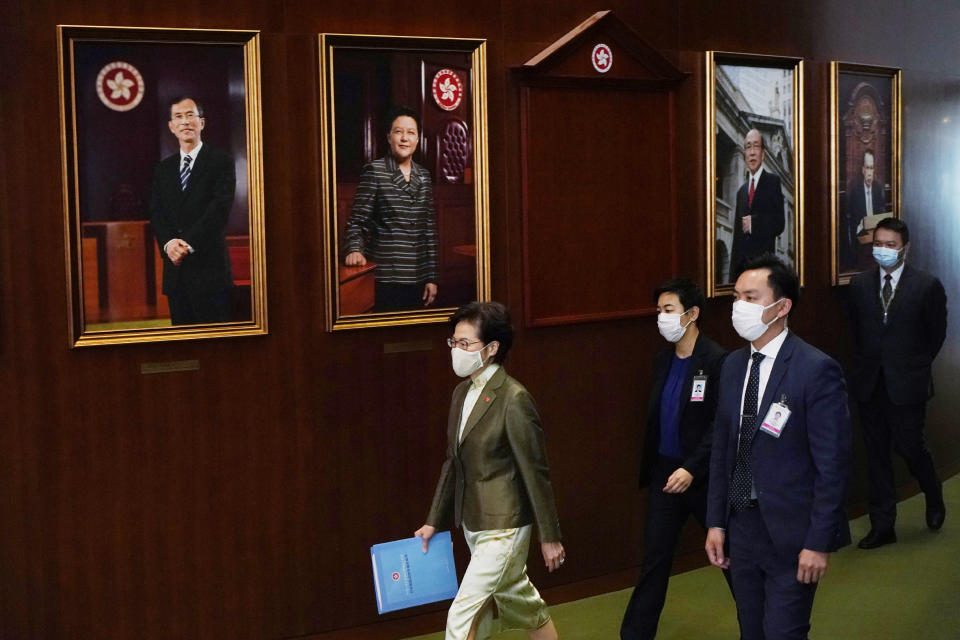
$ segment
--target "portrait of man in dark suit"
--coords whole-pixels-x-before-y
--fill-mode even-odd
[[[900,212],[902,142],[899,124],[902,120],[900,99],[901,73],[899,69],[885,68],[833,62],[836,103],[832,115],[836,137],[831,146],[834,157],[831,231],[833,243],[832,276],[835,284],[847,284],[852,277],[874,267],[871,251],[872,233],[877,222],[887,216],[898,217]]]
[[[744,159],[750,175],[737,192],[730,274],[734,281],[741,271],[743,263],[750,257],[767,252],[773,253],[776,248],[776,237],[784,231],[785,225],[784,200],[780,178],[774,173],[764,170],[765,151],[763,137],[757,129],[752,129],[746,133],[744,141]]]
[[[845,220],[841,230],[841,263],[844,268],[853,268],[857,265],[859,251],[858,228],[865,217],[882,213],[886,211],[883,189],[883,181],[876,181],[875,153],[868,149],[863,152],[861,169],[862,179],[856,179],[850,187],[847,193],[845,212]]]
[[[236,182],[234,162],[230,155],[202,142],[201,135],[206,123],[202,106],[192,97],[182,96],[174,99],[169,106],[168,128],[178,141],[179,151],[160,161],[154,172],[150,195],[151,225],[163,258],[163,294],[168,297],[172,325],[226,322],[230,320],[233,282],[230,259],[225,238],[227,225],[235,194]]]
[[[708,493],[706,550],[712,565],[730,569],[742,640],[807,638],[815,591],[829,564],[829,554],[850,542],[850,529],[844,509],[851,456],[851,431],[843,372],[837,362],[787,329],[787,318],[800,297],[799,277],[777,257],[766,254],[747,260],[735,286],[732,319],[735,331],[749,344],[727,356],[720,374],[720,395],[715,416]],[[772,421],[778,424],[777,429],[761,428]]]

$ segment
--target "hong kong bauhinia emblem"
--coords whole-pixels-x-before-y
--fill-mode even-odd
[[[442,109],[446,111],[453,111],[459,107],[463,98],[464,92],[464,87],[462,82],[456,72],[450,69],[441,69],[434,74],[432,85],[432,95],[437,105]]]
[[[133,65],[119,60],[108,64],[102,68],[97,77],[96,82],[97,94],[104,105],[113,110],[123,112],[134,108],[142,101],[145,91],[145,85],[142,75]]]
[[[595,70],[601,73],[605,73],[612,68],[613,56],[611,49],[605,44],[599,42],[593,49],[591,57],[592,63]]]

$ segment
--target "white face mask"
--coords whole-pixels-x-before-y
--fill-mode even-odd
[[[451,348],[452,367],[455,374],[461,377],[467,377],[484,366],[482,351],[487,348],[485,347],[477,351],[469,351],[456,347]]]
[[[692,320],[685,325],[680,324],[683,316],[690,312],[690,309],[681,314],[676,314],[660,313],[657,318],[658,329],[661,335],[668,341],[672,343],[676,343],[685,335],[686,329],[692,322]]]
[[[741,300],[734,302],[732,310],[732,324],[737,333],[745,340],[751,342],[757,339],[779,318],[775,317],[768,323],[764,323],[762,319],[764,311],[778,304],[785,299],[781,298],[775,302],[766,306]]]

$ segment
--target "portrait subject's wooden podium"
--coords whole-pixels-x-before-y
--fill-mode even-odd
[[[158,307],[158,274],[162,271],[149,221],[132,221],[88,222],[83,224],[83,263],[84,311],[88,323],[152,319],[160,317],[161,311]],[[169,317],[164,298],[162,312]]]

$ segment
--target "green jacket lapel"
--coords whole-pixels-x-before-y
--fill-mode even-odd
[[[497,396],[497,391],[504,381],[506,377],[506,371],[501,367],[492,377],[487,383],[483,389],[468,418],[464,428],[462,436],[459,440],[460,445],[464,442],[473,428],[477,425],[491,405],[493,404]]]
[[[452,399],[452,407],[460,408],[457,412],[451,411],[448,426],[448,441],[452,443],[457,443],[457,436],[462,415],[462,409],[466,394],[470,387],[470,381],[467,380],[460,383],[455,389]]]

